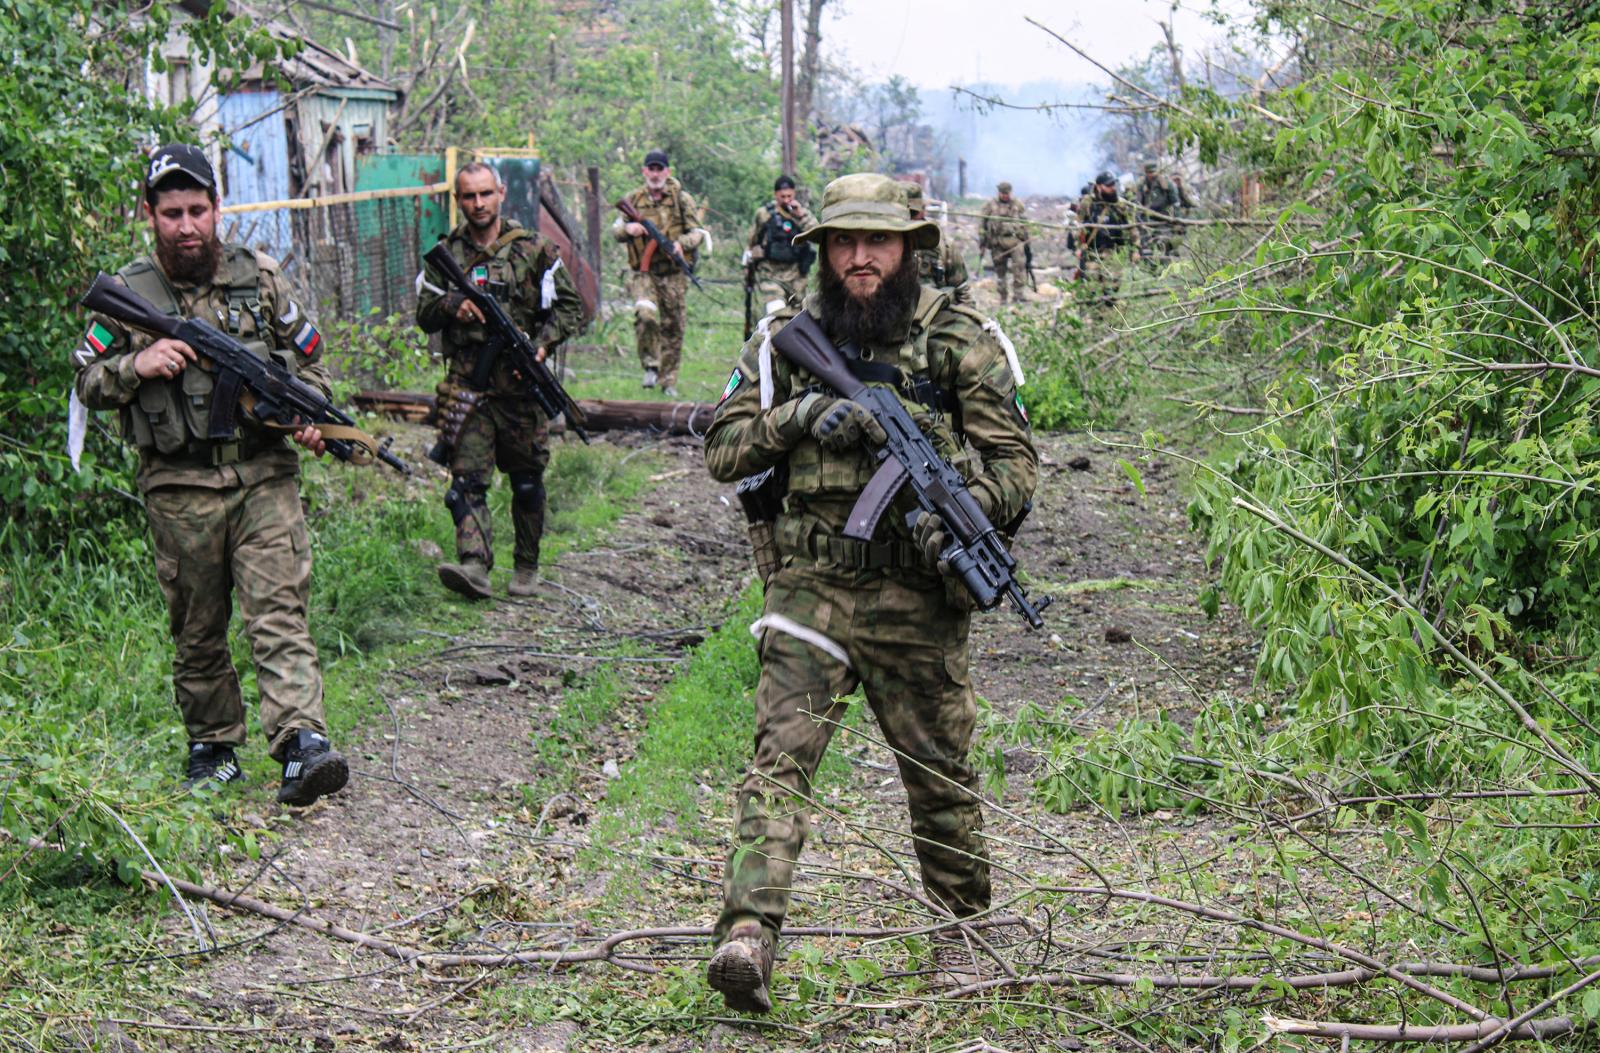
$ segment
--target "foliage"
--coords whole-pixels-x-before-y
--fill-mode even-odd
[[[1054,431],[1078,430],[1112,422],[1132,389],[1127,372],[1105,366],[1101,360],[1084,351],[1086,319],[1078,313],[1064,309],[1052,319],[1032,312],[1017,313],[1006,319],[1007,331],[1026,363],[1025,383],[1021,391],[1033,428]]]
[[[0,300],[0,330],[9,336],[0,346],[0,418],[6,422],[0,445],[0,511],[59,528],[94,523],[122,507],[114,491],[127,488],[127,462],[120,453],[103,463],[91,458],[83,474],[73,478],[63,457],[66,395],[72,377],[69,355],[84,326],[75,300],[97,269],[114,270],[135,252],[137,227],[133,222],[143,167],[143,149],[153,142],[192,137],[183,127],[184,112],[145,101],[142,76],[148,62],[161,68],[157,46],[166,36],[172,15],[169,4],[148,5],[133,15],[128,8],[80,0],[52,3],[0,1],[0,52],[9,58],[0,74],[0,228],[0,264],[8,278]],[[264,33],[218,15],[188,24],[197,58],[214,63],[221,76],[280,53],[280,46]]]

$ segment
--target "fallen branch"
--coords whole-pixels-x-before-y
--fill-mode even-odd
[[[1273,1033],[1378,1042],[1448,1043],[1474,1040],[1494,1033],[1507,1021],[1491,1019],[1469,1024],[1435,1025],[1395,1025],[1329,1022],[1279,1017],[1268,1014],[1263,1016],[1264,1025]],[[1502,1038],[1542,1040],[1576,1032],[1579,1026],[1569,1017],[1552,1017],[1519,1025],[1511,1032],[1502,1032]]]

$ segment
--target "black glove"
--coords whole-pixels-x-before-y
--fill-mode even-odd
[[[864,442],[874,445],[880,445],[888,440],[886,433],[880,424],[860,405],[850,400],[840,399],[816,416],[810,427],[811,434],[823,447],[834,452],[841,452]]]
[[[935,513],[924,512],[917,518],[912,531],[913,543],[922,553],[928,564],[936,567],[940,574],[948,575],[950,571],[948,563],[939,557],[950,542],[942,517]]]

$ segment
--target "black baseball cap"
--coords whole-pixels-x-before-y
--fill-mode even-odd
[[[774,183],[774,191],[785,189],[796,189],[795,179],[786,174],[777,177]]]
[[[203,150],[196,146],[180,143],[162,145],[151,153],[145,179],[146,189],[156,189],[160,184],[174,175],[181,174],[192,179],[208,190],[214,190],[216,186],[215,173]]]
[[[670,163],[668,155],[665,151],[659,150],[652,150],[646,154],[643,162],[644,166],[659,165],[663,167],[670,167]]]

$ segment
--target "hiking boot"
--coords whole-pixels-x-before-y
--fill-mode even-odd
[[[507,589],[508,595],[515,597],[524,597],[536,595],[540,586],[540,579],[536,568],[516,567]]]
[[[950,988],[964,987],[989,978],[986,958],[980,958],[980,951],[958,932],[952,935],[936,935],[932,941],[935,968],[932,981],[935,986]]]
[[[283,778],[277,797],[279,803],[297,807],[308,806],[323,796],[337,792],[345,786],[348,776],[347,764],[342,755],[332,750],[326,735],[301,728],[283,758]]]
[[[758,921],[744,921],[735,925],[724,943],[716,949],[708,964],[707,979],[709,986],[723,995],[727,1007],[735,1011],[751,1013],[768,1013],[772,1004],[768,990],[773,960],[771,943]]]
[[[443,563],[436,568],[441,584],[448,589],[470,599],[489,599],[491,594],[487,569],[483,563],[473,560],[465,560],[460,563]]]
[[[656,386],[658,378],[658,373],[656,369],[652,368],[646,368],[643,373],[642,387],[648,389]]]
[[[191,742],[189,746],[186,777],[184,787],[191,790],[208,789],[228,783],[242,780],[244,776],[232,746],[226,744]]]
[[[678,389],[673,385],[669,385],[662,389],[664,395],[670,398],[675,398],[679,397]]]

